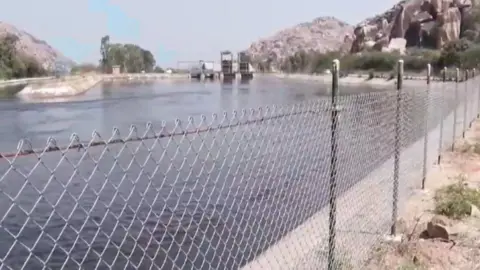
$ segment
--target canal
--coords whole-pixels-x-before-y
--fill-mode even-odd
[[[83,143],[92,139],[92,131],[97,130],[96,141],[112,137],[112,127],[120,129],[120,137],[128,134],[131,125],[136,125],[138,137],[146,132],[146,123],[150,121],[153,130],[164,135],[174,131],[180,135],[107,146],[101,145],[84,150],[45,153],[17,158],[12,165],[3,158],[0,163],[0,217],[0,257],[5,265],[14,268],[76,268],[81,264],[90,269],[237,269],[321,209],[327,204],[330,145],[330,123],[328,87],[318,83],[259,78],[246,83],[223,84],[215,83],[164,82],[129,84],[103,84],[81,96],[59,102],[55,100],[38,103],[27,102],[5,94],[0,102],[0,153],[15,151],[19,139],[28,138],[35,149],[43,147],[49,137],[54,137],[58,145],[66,145],[74,132]],[[396,93],[342,86],[341,94],[364,93],[340,99],[343,109],[339,123],[338,169],[339,193],[345,191],[393,154],[393,137]],[[407,92],[403,116],[412,128],[406,130],[402,145],[407,145],[421,137],[424,111],[424,92]],[[223,111],[262,107],[274,104],[281,107],[258,110],[224,116]],[[196,126],[218,128],[182,135],[181,131],[194,130],[193,124],[187,121],[191,115]],[[171,121],[177,118],[183,120],[179,124]],[[147,135],[156,135],[149,129]]]

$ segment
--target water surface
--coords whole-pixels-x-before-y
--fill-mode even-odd
[[[41,147],[45,144],[48,137],[53,136],[60,142],[66,143],[72,133],[78,134],[82,140],[90,140],[93,129],[97,131],[103,136],[110,136],[114,127],[118,127],[123,134],[128,132],[130,125],[136,125],[142,130],[147,122],[151,122],[158,129],[163,120],[169,121],[175,119],[187,120],[188,116],[198,116],[202,114],[209,116],[213,113],[219,113],[248,108],[256,108],[268,105],[280,105],[293,104],[327,95],[329,86],[307,81],[293,81],[270,78],[260,78],[247,82],[235,82],[231,84],[221,84],[217,82],[192,83],[184,81],[161,81],[150,83],[141,83],[121,84],[109,83],[101,84],[85,94],[75,97],[64,99],[45,100],[41,102],[28,102],[15,97],[12,90],[4,93],[0,98],[0,112],[2,116],[0,123],[0,151],[10,151],[15,150],[19,139],[28,137],[36,147]],[[361,89],[353,87],[342,87],[340,94],[369,91],[369,88]]]

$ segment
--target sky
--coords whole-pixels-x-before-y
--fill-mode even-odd
[[[175,67],[178,61],[218,61],[220,51],[229,50],[236,52],[246,49],[253,42],[261,38],[269,37],[278,31],[302,22],[310,21],[321,16],[333,16],[352,24],[356,24],[366,18],[382,12],[392,7],[398,0],[290,0],[246,0],[240,1],[222,0],[50,0],[1,0],[0,20],[11,24],[45,41],[78,63],[98,63],[101,37],[108,34],[112,42],[133,43],[151,51],[154,55],[159,66],[166,67]]]

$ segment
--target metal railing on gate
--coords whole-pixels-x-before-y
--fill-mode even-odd
[[[429,166],[442,160],[441,155],[480,115],[480,89],[474,73],[465,73],[465,80],[460,81],[460,70],[456,69],[456,82],[447,82],[447,69],[443,70],[443,84],[431,80],[431,66],[427,68],[427,82],[424,87],[406,88],[403,81],[403,62],[399,60],[396,90],[347,95],[339,95],[340,62],[334,61],[332,69],[332,96],[292,105],[269,107],[201,118],[199,123],[190,117],[187,122],[177,121],[157,128],[149,123],[142,134],[134,126],[125,138],[116,129],[108,140],[95,133],[90,141],[83,142],[74,134],[69,145],[60,146],[51,138],[43,149],[35,149],[26,141],[22,141],[16,153],[0,153],[0,268],[11,269],[336,269],[347,264],[360,267],[370,255],[369,250],[382,240],[384,234],[395,234],[398,214],[414,189],[424,187]]]

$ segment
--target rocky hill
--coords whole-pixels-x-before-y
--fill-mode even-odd
[[[364,51],[398,51],[405,54],[408,47],[420,47],[432,49],[441,49],[447,43],[466,37],[470,40],[480,43],[480,0],[402,0],[383,13],[366,19],[355,26],[352,26],[333,17],[320,17],[308,23],[303,23],[288,29],[279,32],[269,38],[260,40],[252,44],[246,51],[252,58],[253,62],[262,63],[268,63],[270,67],[278,67],[282,60],[300,51],[315,51],[320,52],[340,50],[344,52],[357,53]]]
[[[253,59],[253,62],[270,61],[275,65],[287,57],[292,55],[298,51],[312,51],[324,52],[333,50],[337,50],[341,47],[349,50],[351,42],[348,38],[353,34],[354,27],[334,17],[319,17],[310,22],[302,23],[290,28],[277,32],[272,36],[253,43],[246,51],[249,56]]]
[[[75,63],[66,57],[60,52],[54,48],[44,41],[39,39],[32,35],[10,24],[0,21],[0,39],[8,34],[15,35],[18,39],[17,44],[16,42],[18,52],[22,53],[28,56],[32,57],[36,60],[45,68],[49,70],[54,70],[56,62],[60,62],[67,65],[72,65]]]

